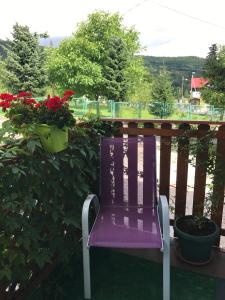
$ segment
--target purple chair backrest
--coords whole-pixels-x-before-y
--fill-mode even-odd
[[[118,138],[101,138],[101,180],[100,184],[101,192],[101,205],[133,206],[155,207],[156,203],[156,147],[155,136],[139,138],[141,137]]]

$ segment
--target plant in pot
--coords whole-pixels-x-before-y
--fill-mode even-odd
[[[69,90],[64,92],[63,97],[54,96],[52,97],[48,96],[44,101],[38,101],[33,98],[31,93],[26,92],[22,92],[16,95],[8,94],[0,94],[0,100],[1,98],[0,106],[15,128],[26,136],[32,134],[38,135],[45,151],[54,153],[66,149],[68,145],[68,127],[71,127],[75,125],[75,120],[69,106],[70,97],[75,93]]]
[[[217,187],[220,180],[222,186],[224,182],[224,171],[225,167],[223,162],[221,160],[220,169],[217,161],[217,169],[215,168],[216,162],[216,153],[215,144],[213,140],[214,132],[211,132],[202,138],[195,141],[195,143],[188,144],[189,149],[192,156],[191,162],[194,164],[197,153],[203,153],[206,143],[209,147],[207,160],[201,162],[201,168],[206,168],[205,170],[211,182],[208,186],[208,191],[203,204],[203,214],[180,216],[176,218],[174,225],[174,230],[175,234],[178,238],[178,256],[184,261],[196,265],[203,265],[209,263],[212,257],[212,247],[217,239],[219,238],[220,230],[216,223],[210,219],[213,211],[217,209],[218,199],[214,189],[215,177],[217,180]],[[183,139],[185,148],[185,136]],[[221,180],[217,179],[221,178]]]
[[[215,222],[206,217],[201,216],[189,215],[179,217],[175,220],[174,227],[174,231],[179,241],[179,256],[185,261],[189,263],[197,265],[201,265],[205,264],[209,262],[211,258],[212,247],[215,241],[219,236],[220,229]]]

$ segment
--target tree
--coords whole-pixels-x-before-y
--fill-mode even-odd
[[[214,44],[209,48],[209,52],[205,62],[204,69],[204,75],[209,81],[207,86],[203,88],[202,92],[202,96],[205,101],[217,107],[222,109],[221,119],[225,109],[225,46],[218,46]]]
[[[152,100],[150,103],[150,112],[155,115],[159,116],[162,118],[171,114],[173,110],[174,99],[172,86],[172,82],[171,82],[169,73],[164,66],[159,70],[159,75],[155,77],[153,81],[152,92],[151,94]]]
[[[13,32],[12,34],[13,38],[7,51],[7,57],[5,62],[5,66],[4,83],[12,93],[17,93],[20,91],[31,91],[35,95],[40,95],[44,93],[45,88],[47,81],[47,76],[46,71],[44,66],[45,62],[45,53],[43,48],[39,46],[39,37],[46,37],[46,35],[40,35],[36,33],[30,33],[28,26],[23,26],[16,24],[13,27]]]
[[[127,28],[122,25],[122,18],[117,14],[111,14],[104,12],[96,12],[89,15],[87,21],[80,23],[77,30],[71,38],[65,40],[60,44],[59,48],[49,52],[47,65],[51,82],[59,89],[72,89],[76,90],[77,94],[83,95],[84,94],[97,100],[101,96],[108,98],[114,97],[118,101],[119,99],[123,100],[127,97],[129,85],[127,74],[127,70],[135,58],[134,54],[141,49],[138,38],[138,33],[132,28]]]
[[[112,36],[109,42],[108,48],[107,50],[105,63],[103,66],[103,75],[105,79],[105,90],[104,94],[108,99],[112,99],[116,101],[124,101],[126,97],[128,87],[127,80],[125,74],[125,70],[127,66],[127,62],[128,58],[127,51],[124,41],[120,37]]]
[[[135,56],[134,58],[126,70],[126,76],[128,79],[128,98],[130,102],[137,103],[148,104],[151,99],[152,82],[153,80],[150,70],[149,70],[145,67],[143,62],[143,58],[139,56]]]
[[[5,66],[4,62],[0,57],[0,93],[2,93],[6,91],[5,89],[4,82],[3,84],[4,80]]]

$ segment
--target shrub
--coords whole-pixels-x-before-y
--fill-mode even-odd
[[[58,262],[67,261],[76,250],[78,246],[78,241],[82,203],[89,192],[98,192],[99,140],[99,135],[104,134],[110,129],[107,125],[93,121],[83,126],[89,128],[74,128],[70,133],[70,144],[67,150],[54,154],[50,154],[43,152],[39,139],[34,138],[13,140],[0,147],[0,173],[1,177],[0,190],[1,197],[0,208],[1,215],[0,222],[0,299],[24,299],[42,280],[46,278]]]

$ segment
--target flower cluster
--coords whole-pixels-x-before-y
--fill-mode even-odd
[[[0,94],[0,106],[5,113],[6,111],[6,116],[11,120],[14,126],[19,127],[25,124],[43,124],[54,125],[60,128],[67,126],[73,126],[75,123],[72,112],[69,108],[69,103],[70,98],[75,92],[71,90],[69,90],[64,92],[63,97],[54,96],[52,97],[48,96],[46,100],[40,101],[35,100],[37,99],[32,98],[32,94],[28,92],[21,92],[16,95],[14,95],[7,93]]]

